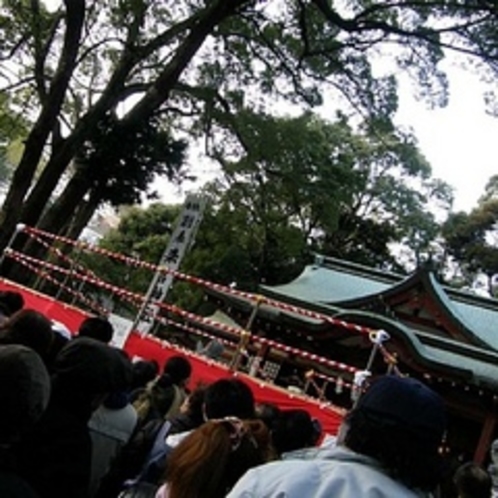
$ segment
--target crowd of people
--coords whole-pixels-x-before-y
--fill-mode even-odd
[[[189,386],[192,368],[186,356],[170,356],[163,365],[143,359],[132,361],[124,352],[109,345],[114,330],[106,318],[86,318],[73,336],[38,311],[25,309],[21,294],[3,291],[0,295],[0,498],[156,498],[342,498],[491,497],[496,466],[486,469],[466,461],[449,478],[441,448],[446,429],[444,403],[437,394],[416,379],[393,376],[375,377],[345,418],[337,437],[324,437],[319,423],[304,410],[283,410],[272,404],[257,404],[249,386],[238,378],[223,378],[207,385]],[[498,443],[493,451],[498,455]]]

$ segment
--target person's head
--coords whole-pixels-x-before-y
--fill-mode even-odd
[[[272,430],[276,423],[279,418],[281,411],[277,405],[272,403],[258,403],[255,408],[255,414],[256,418],[263,421],[270,431]]]
[[[458,494],[458,498],[488,498],[491,496],[492,480],[488,473],[480,466],[472,462],[468,462],[461,465],[456,471],[453,480]]]
[[[6,445],[16,442],[26,430],[30,429],[42,415],[47,406],[50,395],[50,379],[47,371],[39,355],[31,349],[20,345],[6,345],[0,347],[0,445]]]
[[[172,383],[177,385],[182,386],[186,385],[190,377],[192,372],[192,368],[190,363],[185,357],[181,356],[172,356],[166,360],[163,369],[163,375],[167,375],[171,379]]]
[[[344,438],[344,445],[354,451],[371,457],[377,460],[393,478],[402,482],[410,488],[418,488],[422,490],[432,490],[438,483],[441,478],[441,460],[439,449],[445,430],[445,414],[443,401],[436,393],[417,380],[392,376],[383,376],[374,380],[347,417],[347,428]]]
[[[308,447],[313,447],[316,443],[318,438],[316,428],[313,420],[306,410],[297,409],[280,411],[280,415],[273,426],[272,435],[273,443],[278,454],[281,454]]]
[[[192,419],[193,423],[197,426],[201,425],[204,421],[203,415],[203,410],[206,387],[205,385],[199,385],[191,392],[185,400],[180,409],[181,413],[188,415]]]
[[[168,459],[166,469],[166,479],[169,489],[169,498],[182,498],[186,496],[201,496],[205,498],[222,498],[246,471],[269,460],[271,453],[271,447],[269,431],[263,423],[257,420],[247,421],[228,417],[228,418],[209,421],[189,434],[172,452]]]
[[[21,293],[16,291],[0,291],[0,304],[5,315],[10,316],[20,310],[24,307],[24,299]]]
[[[140,360],[132,363],[133,376],[132,383],[131,387],[132,389],[144,387],[150,382],[156,378],[159,372],[159,366],[157,362],[153,360]]]
[[[70,342],[59,353],[54,363],[53,386],[54,392],[62,402],[76,401],[87,406],[89,401],[93,409],[97,400],[102,401],[105,396],[111,392],[128,388],[131,378],[131,363],[123,352],[93,339],[87,338],[81,338]]]
[[[254,396],[249,386],[239,379],[233,378],[229,379],[221,379],[208,386],[205,393],[204,402],[204,413],[206,419],[213,419],[233,416],[245,419],[250,419],[255,417],[255,405]]]
[[[79,328],[78,337],[84,337],[91,338],[107,344],[112,340],[113,334],[113,327],[111,323],[106,318],[98,317],[91,317],[84,319]]]
[[[4,344],[14,344],[23,345],[32,349],[38,353],[45,361],[48,357],[54,340],[54,335],[51,322],[46,316],[39,312],[31,309],[23,309],[15,313],[4,323],[0,329],[0,342]]]

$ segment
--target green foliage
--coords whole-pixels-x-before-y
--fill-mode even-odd
[[[168,177],[171,181],[180,182],[188,177],[183,170],[186,145],[185,141],[173,140],[169,132],[161,127],[159,120],[155,116],[144,123],[135,123],[126,127],[120,126],[117,116],[107,115],[85,142],[76,159],[77,167],[84,168],[86,177],[93,189],[98,191],[101,202],[109,202],[112,206],[128,205],[140,203],[142,193],[147,192],[149,199],[158,197],[156,192],[148,192],[149,186],[157,175]]]
[[[108,232],[99,243],[99,246],[108,250],[130,256],[139,258],[150,263],[157,264],[167,245],[173,225],[179,213],[179,207],[156,203],[145,209],[133,207],[124,210],[118,227]],[[127,267],[124,264],[93,253],[85,253],[78,256],[84,265],[105,281],[122,288],[127,288],[132,291],[145,294],[153,275],[150,270]],[[121,302],[125,310],[133,314],[133,307]]]
[[[470,286],[475,282],[479,274],[484,274],[487,278],[489,294],[494,294],[493,277],[498,274],[498,199],[496,195],[496,175],[489,180],[484,194],[475,208],[469,213],[461,212],[452,214],[442,228],[442,234],[444,238],[446,250],[458,265],[465,283]]]
[[[261,283],[272,285],[287,282],[300,273],[315,251],[379,267],[402,268],[402,262],[396,261],[391,252],[391,243],[410,244],[419,265],[430,258],[430,245],[439,228],[428,208],[430,201],[451,201],[447,186],[431,178],[429,166],[410,137],[391,130],[383,135],[369,134],[369,126],[362,127],[363,132],[353,130],[344,118],[329,123],[309,113],[295,118],[276,118],[243,110],[236,116],[226,117],[225,128],[237,136],[242,147],[226,139],[212,145],[212,155],[223,164],[225,175],[207,185],[204,190],[209,202],[193,248],[182,262],[182,271],[225,285],[236,284],[238,288],[255,291]],[[128,254],[135,253],[149,261],[157,261],[167,244],[167,236],[163,235],[179,208],[153,205],[146,210],[132,209],[123,216],[119,228],[106,236],[100,244],[111,250]],[[103,268],[116,283],[144,293],[152,275],[139,272],[124,279],[122,270]],[[169,298],[187,308],[195,308],[200,304],[201,292],[186,284],[176,282]]]
[[[443,181],[432,179],[430,167],[418,149],[413,137],[391,129],[381,135],[369,126],[362,127],[363,132],[355,132],[342,116],[334,123],[328,123],[308,113],[296,118],[276,118],[260,115],[245,110],[226,118],[225,126],[236,134],[242,147],[235,146],[227,139],[212,144],[211,155],[222,163],[225,174],[224,181],[219,180],[208,187],[217,219],[224,219],[213,235],[219,237],[220,248],[231,247],[217,256],[225,263],[209,270],[214,280],[231,281],[227,268],[231,269],[231,258],[239,263],[236,280],[242,285],[254,288],[262,281],[272,284],[288,281],[309,257],[310,252],[314,251],[375,266],[400,269],[423,263],[432,257],[432,242],[440,227],[429,207],[437,207],[444,212],[450,208],[452,200],[451,190]],[[410,261],[396,261],[390,248],[393,242],[410,246],[412,253]],[[225,157],[235,157],[230,162]]]
[[[276,262],[267,267],[277,245],[271,238],[291,240],[292,251],[276,250],[291,262],[309,242],[336,253],[352,254],[354,247],[378,247],[378,240],[359,241],[360,233],[381,234],[383,247],[393,240],[409,238],[412,211],[429,227],[431,221],[422,217],[430,191],[428,169],[412,140],[393,129],[392,119],[397,107],[397,82],[400,68],[413,76],[420,97],[432,105],[445,105],[448,85],[438,66],[447,48],[481,61],[487,71],[497,71],[496,14],[493,3],[444,0],[429,2],[378,2],[355,0],[345,2],[285,0],[176,0],[65,1],[58,12],[48,13],[42,1],[7,1],[0,5],[0,61],[0,92],[9,92],[8,110],[32,120],[23,153],[0,216],[0,249],[5,245],[18,222],[45,225],[40,218],[64,171],[81,177],[81,169],[69,169],[75,159],[86,161],[84,175],[93,182],[87,197],[102,189],[102,198],[115,203],[135,201],[154,173],[137,159],[141,156],[150,167],[162,159],[153,154],[163,146],[173,148],[171,137],[205,138],[208,153],[225,165],[231,185],[223,185],[227,205],[246,205],[246,222],[259,227],[249,245],[259,247],[264,279],[277,280]],[[349,126],[323,126],[306,117],[281,123],[275,116],[286,102],[305,110],[333,99],[346,115],[368,123],[366,129],[353,133]],[[66,227],[76,207],[50,214]],[[391,61],[382,77],[373,69],[380,54]],[[157,146],[134,151],[130,144],[150,140]],[[345,145],[336,158],[332,150],[344,134]],[[419,186],[404,182],[405,175],[421,184],[421,195],[414,195]],[[117,152],[126,152],[130,167],[124,168]],[[45,154],[47,162],[39,178],[34,175]],[[300,246],[290,227],[305,234]],[[161,126],[148,127],[154,117],[162,120]],[[295,163],[289,159],[287,148],[294,147]],[[306,126],[305,140],[298,133],[299,126]],[[168,134],[144,137],[160,129]],[[277,226],[289,227],[290,232],[278,233]],[[271,155],[272,140],[279,153]],[[277,122],[283,131],[281,137],[275,129]],[[310,144],[324,144],[315,150]]]

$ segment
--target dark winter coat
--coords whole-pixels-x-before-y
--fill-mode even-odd
[[[131,376],[131,363],[120,351],[92,339],[81,339],[71,342],[63,348],[56,360],[52,386],[52,395],[48,408],[38,423],[24,440],[18,453],[24,476],[42,498],[87,498],[91,467],[91,440],[88,428],[88,421],[101,396],[114,390],[126,388]]]

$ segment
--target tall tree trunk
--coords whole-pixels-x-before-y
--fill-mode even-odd
[[[71,218],[71,214],[76,210],[79,204],[83,202],[84,196],[90,187],[90,183],[87,179],[84,168],[80,168],[73,176],[62,193],[56,201],[43,215],[38,226],[41,229],[56,234],[62,234],[67,227]],[[28,254],[33,257],[40,259],[44,259],[47,255],[48,249],[33,239],[27,239],[21,238],[19,245],[23,244],[23,252]],[[16,281],[23,283],[27,285],[31,282],[31,272],[22,269],[17,265],[7,267],[11,275],[14,272]],[[18,244],[15,244],[16,249]]]
[[[91,182],[86,174],[86,167],[80,167],[75,173],[66,186],[64,190],[51,207],[45,213],[37,225],[40,229],[57,234],[61,234],[70,222],[79,205],[83,203],[85,197],[91,186]]]
[[[90,198],[79,205],[77,210],[72,220],[64,234],[65,236],[74,240],[77,240],[80,236],[85,227],[86,227],[97,210],[101,202],[101,197],[96,190],[92,190],[90,194]]]
[[[130,122],[134,123],[144,121],[167,100],[170,92],[178,81],[180,76],[191,61],[205,40],[217,25],[234,14],[240,9],[254,3],[254,0],[218,0],[208,4],[203,15],[192,28],[187,36],[175,52],[174,56],[143,97],[130,111],[124,118],[124,123]]]
[[[30,187],[45,146],[51,131],[55,128],[57,120],[76,61],[80,43],[82,28],[85,16],[85,0],[65,0],[66,10],[66,28],[63,46],[57,69],[47,96],[34,125],[25,142],[24,153],[15,172],[0,215],[0,250],[5,247],[20,219],[21,210],[24,199]]]
[[[61,175],[84,141],[89,132],[98,122],[104,113],[120,101],[126,77],[137,61],[138,55],[129,50],[124,55],[109,84],[99,100],[78,123],[74,131],[53,153],[23,207],[19,205],[17,211],[20,215],[11,217],[8,224],[0,230],[0,251],[5,247],[18,221],[30,225],[37,224],[44,207],[47,203]],[[170,61],[142,99],[128,114],[124,119],[124,124],[140,122],[150,117],[166,100],[185,69],[191,61],[208,36],[218,24],[235,13],[241,8],[252,4],[255,0],[233,0],[229,2],[218,0],[206,6],[202,15],[195,16],[195,22],[190,28],[189,34],[183,40]]]
[[[73,214],[77,209],[80,204],[84,202],[84,198],[91,185],[85,174],[86,168],[80,167],[75,173],[66,186],[64,190],[55,202],[42,216],[38,224],[38,228],[56,234],[64,233],[68,226]],[[24,252],[28,253],[34,257],[43,258],[47,250],[33,241],[29,241],[24,247]]]
[[[205,9],[205,14],[201,16],[176,51],[174,56],[142,99],[130,112],[124,119],[124,125],[139,122],[147,119],[163,103],[168,99],[169,93],[176,83],[181,75],[214,27],[235,12],[239,7],[253,2],[246,0],[240,0],[229,2],[219,0]],[[122,61],[122,68],[113,75],[113,82],[107,87],[106,92],[91,112],[81,120],[75,132],[69,137],[59,153],[50,160],[40,178],[26,202],[21,216],[22,222],[29,225],[36,224],[43,209],[57,183],[58,179],[82,143],[89,129],[96,125],[103,113],[117,103],[126,75],[133,66],[134,62],[131,55]]]

